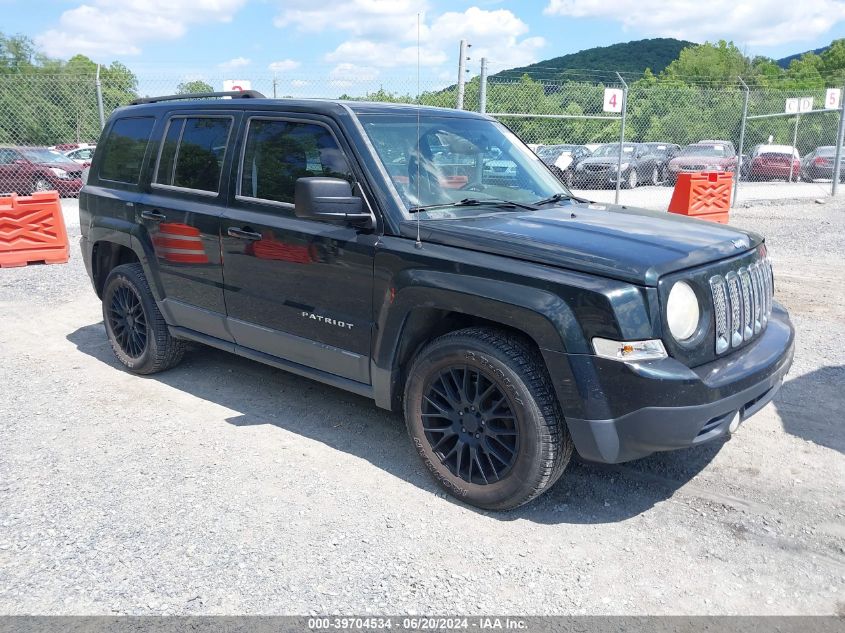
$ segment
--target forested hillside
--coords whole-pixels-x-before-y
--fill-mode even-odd
[[[642,74],[647,68],[657,73],[662,72],[673,60],[677,59],[682,49],[696,45],[692,42],[668,38],[646,39],[602,47],[596,47],[541,61],[531,65],[503,71],[492,76],[501,79],[517,79],[525,75],[540,81],[571,79],[573,75],[580,73],[586,69],[593,71],[605,71],[611,77],[615,77],[615,72]]]

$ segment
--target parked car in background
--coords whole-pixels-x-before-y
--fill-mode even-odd
[[[642,183],[660,184],[660,161],[645,144],[633,143],[624,143],[621,166],[618,164],[620,144],[612,143],[599,146],[591,155],[577,162],[573,171],[573,188],[594,188],[616,184],[618,178],[622,187],[632,189]]]
[[[651,153],[659,160],[660,180],[662,182],[666,180],[668,176],[668,164],[671,159],[678,155],[681,149],[679,145],[671,143],[661,142],[648,142],[641,144],[648,148]]]
[[[735,172],[737,160],[735,149],[732,142],[713,140],[688,145],[680,150],[677,155],[668,162],[667,184],[674,184],[679,172],[700,172],[704,171]]]
[[[809,182],[818,179],[832,179],[834,170],[836,146],[821,146],[810,152],[802,158],[799,174],[802,181]],[[840,182],[845,180],[845,151],[840,158]]]
[[[542,145],[535,151],[538,156],[551,170],[558,178],[568,186],[572,186],[574,167],[580,160],[591,155],[591,151],[582,145],[562,144],[557,144],[553,145]]]
[[[800,154],[793,146],[785,145],[778,145],[762,144],[757,146],[752,150],[748,164],[747,176],[748,180],[764,180],[787,179],[797,181],[799,177],[801,166]]]
[[[96,146],[94,144],[89,146],[73,149],[63,152],[65,156],[76,162],[85,166],[90,165]]]
[[[77,196],[82,186],[81,174],[83,166],[67,157],[58,151],[40,147],[19,147],[1,146],[0,151],[0,193],[17,193],[25,196],[37,191],[57,190],[62,196]]]

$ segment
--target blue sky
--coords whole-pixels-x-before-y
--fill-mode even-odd
[[[469,69],[477,74],[480,56],[489,58],[492,72],[592,47],[648,37],[677,37],[697,41],[731,39],[748,53],[778,57],[822,46],[845,34],[845,0],[815,0],[811,3],[779,0],[539,0],[321,0],[36,0],[40,10],[33,12],[33,0],[0,0],[4,32],[30,35],[50,56],[67,57],[78,52],[104,63],[119,59],[145,81],[202,78],[216,85],[224,78],[247,78],[264,85],[275,74],[283,94],[314,92],[314,85],[383,84],[394,89],[412,91],[416,73],[417,13],[420,17],[420,62],[424,85],[453,82],[456,76],[457,45],[462,36],[473,44]]]

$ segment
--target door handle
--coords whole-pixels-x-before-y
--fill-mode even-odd
[[[145,210],[140,213],[141,218],[152,221],[159,222],[166,220],[166,216],[158,211],[150,210]]]
[[[241,229],[233,227],[229,227],[227,231],[228,236],[240,239],[253,240],[258,240],[262,239],[262,234],[260,233],[244,229]]]

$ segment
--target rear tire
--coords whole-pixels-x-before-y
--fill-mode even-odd
[[[119,265],[111,271],[105,281],[102,298],[103,315],[106,332],[115,356],[128,370],[138,374],[151,374],[171,368],[180,362],[184,353],[184,342],[170,336],[167,326],[155,302],[140,263]]]
[[[507,332],[484,328],[470,328],[447,334],[429,343],[418,355],[411,366],[405,388],[405,420],[412,442],[430,473],[440,486],[455,497],[477,507],[494,510],[509,510],[529,502],[550,487],[562,474],[572,455],[573,445],[541,357],[520,338]]]

